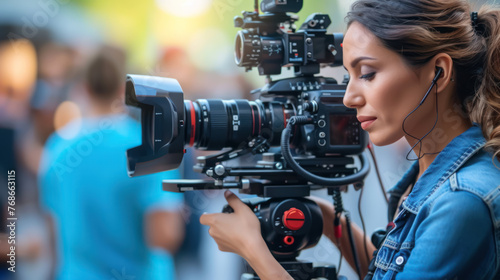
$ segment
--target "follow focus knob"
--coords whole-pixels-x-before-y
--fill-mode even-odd
[[[296,208],[293,207],[288,210],[284,212],[283,219],[283,223],[285,227],[291,230],[298,230],[303,227],[305,221],[305,217],[304,213],[300,210]]]

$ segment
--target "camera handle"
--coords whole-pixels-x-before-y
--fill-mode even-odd
[[[361,163],[361,168],[357,173],[350,175],[346,175],[345,177],[335,178],[321,177],[310,172],[301,167],[295,160],[291,154],[290,147],[290,138],[293,125],[313,124],[313,120],[306,116],[292,116],[286,126],[282,133],[281,142],[281,148],[283,156],[286,161],[295,172],[312,183],[323,186],[342,186],[352,184],[354,184],[356,188],[363,184],[363,179],[367,176],[370,169],[368,158],[363,153],[359,155]]]

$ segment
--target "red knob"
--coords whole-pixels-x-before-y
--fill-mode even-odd
[[[291,230],[296,230],[300,229],[304,225],[305,219],[304,213],[300,210],[295,208],[290,208],[290,209],[284,212],[283,219],[283,223],[285,227]]]

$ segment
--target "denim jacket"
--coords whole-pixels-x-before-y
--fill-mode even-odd
[[[486,142],[479,127],[474,126],[452,140],[433,162],[415,184],[411,193],[400,206],[400,212],[394,221],[395,227],[388,233],[375,258],[375,271],[372,279],[500,279],[500,170],[493,163],[500,167],[498,160],[492,160],[492,154],[485,152],[483,147]],[[419,169],[417,161],[391,191],[392,195],[401,196],[417,176]]]

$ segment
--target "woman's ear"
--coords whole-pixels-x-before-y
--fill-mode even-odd
[[[444,53],[438,53],[431,61],[431,62],[436,70],[433,74],[433,79],[440,68],[442,69],[441,73],[438,78],[436,83],[437,85],[437,92],[439,93],[445,90],[452,81],[454,81],[453,72],[453,60],[448,54]]]

